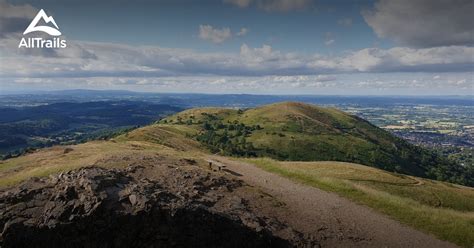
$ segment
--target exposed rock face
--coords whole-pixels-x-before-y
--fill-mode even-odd
[[[201,170],[191,170],[176,172],[179,168],[168,168],[163,177],[151,178],[143,177],[143,167],[131,166],[125,170],[96,168],[86,168],[41,179],[32,179],[12,189],[2,192],[0,198],[0,227],[3,227],[0,239],[0,247],[287,247],[295,245],[291,240],[278,237],[273,232],[285,228],[276,221],[261,217],[246,208],[244,199],[224,194],[242,186],[242,182],[213,175]]]

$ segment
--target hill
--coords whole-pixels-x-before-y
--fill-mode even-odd
[[[0,211],[7,213],[0,222],[9,238],[25,237],[24,230],[35,241],[45,223],[59,225],[68,224],[62,229],[53,226],[45,237],[63,241],[56,234],[62,235],[72,230],[92,224],[91,230],[100,230],[108,241],[122,236],[113,234],[116,230],[139,233],[146,228],[148,234],[139,239],[135,236],[122,242],[141,242],[159,232],[155,228],[162,220],[151,213],[163,213],[172,228],[184,231],[179,221],[201,224],[216,220],[211,226],[221,230],[221,223],[243,225],[241,229],[259,233],[269,233],[298,247],[306,247],[300,242],[315,242],[319,244],[346,244],[351,247],[382,247],[400,242],[399,246],[419,246],[420,242],[439,242],[432,237],[407,227],[398,225],[397,220],[465,247],[471,247],[473,225],[472,188],[392,173],[360,165],[336,162],[280,162],[263,158],[244,159],[232,168],[229,158],[219,157],[228,167],[220,172],[209,169],[208,160],[217,157],[209,155],[209,149],[223,153],[232,152],[237,156],[254,156],[275,155],[262,148],[255,134],[270,138],[282,139],[298,131],[282,130],[294,122],[284,115],[307,117],[304,136],[313,136],[318,129],[336,136],[343,130],[332,123],[357,125],[354,129],[375,128],[370,124],[337,110],[290,103],[284,103],[246,110],[233,110],[216,108],[190,109],[155,124],[139,128],[108,140],[94,141],[76,145],[58,146],[42,149],[0,162]],[[300,182],[281,187],[288,192],[283,194],[266,189],[273,177],[259,178],[260,185],[254,185],[246,173],[237,169],[244,164],[251,164],[273,173]],[[309,189],[302,184],[333,192],[376,210],[371,210],[343,199],[333,194],[329,202],[320,200],[320,195],[328,197],[328,193],[314,188]],[[204,137],[209,134],[214,131],[213,137],[222,137],[221,132],[227,131],[231,141],[224,143],[206,143]],[[296,196],[296,189],[316,194],[311,201],[304,197],[296,201],[286,199]],[[195,219],[195,209],[205,209],[197,215],[217,212],[217,218]],[[100,187],[91,191],[76,183],[90,182]],[[320,208],[302,207],[298,204],[321,201]],[[347,212],[355,218],[345,218],[338,215],[349,206],[352,210]],[[81,212],[83,207],[99,203],[101,207]],[[166,209],[170,206],[181,214],[168,216]],[[407,233],[401,237],[384,234],[392,232],[383,226],[389,226],[394,233]],[[42,207],[30,207],[37,201],[49,201]],[[97,228],[94,223],[106,223],[111,228]],[[372,219],[379,225],[370,225],[360,219]],[[134,197],[126,195],[130,187],[136,190]],[[23,218],[23,211],[31,217],[35,224]],[[239,132],[243,138],[236,143],[232,143]],[[117,181],[116,176],[124,177],[125,182]],[[322,221],[321,213],[330,217]],[[234,189],[235,181],[242,185]],[[229,223],[226,216],[234,215]],[[8,226],[9,220],[18,224]],[[123,223],[113,222],[119,217]],[[263,218],[271,223],[260,222]],[[313,241],[303,237],[314,237]],[[83,202],[81,195],[87,196]],[[24,203],[29,208],[24,211]],[[88,180],[75,180],[83,177]],[[23,242],[24,238],[15,241]]]
[[[283,102],[245,110],[210,108],[190,109],[169,117],[161,121],[162,124],[185,125],[198,131],[187,135],[206,145],[214,153],[225,155],[251,157],[269,157],[280,160],[299,161],[338,161],[358,163],[394,172],[468,185],[474,185],[472,172],[428,150],[410,144],[358,117],[343,112],[333,108],[324,108],[313,105],[291,102]]]

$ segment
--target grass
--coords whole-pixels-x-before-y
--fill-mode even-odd
[[[466,247],[471,247],[474,243],[474,189],[467,187],[391,173],[365,166],[355,164],[338,162],[282,162],[266,159],[244,159],[244,161],[252,163],[263,169],[305,184],[338,194],[354,201],[368,206],[391,217],[420,230],[433,234],[439,238]]]
[[[155,124],[134,130],[126,134],[120,136],[115,139],[118,141],[139,141],[148,142],[156,144],[160,144],[167,147],[177,150],[182,151],[194,151],[201,150],[202,147],[199,142],[192,139],[186,137],[186,135],[196,135],[197,130],[188,126],[180,125]]]
[[[159,123],[164,124],[174,124],[174,126],[187,126],[187,137],[199,137],[202,144],[208,147],[214,152],[220,151],[224,155],[243,156],[243,154],[274,158],[279,160],[290,161],[341,161],[362,164],[394,172],[474,186],[474,182],[468,170],[428,150],[413,145],[357,117],[332,108],[324,108],[313,105],[293,102],[282,102],[258,107],[253,109],[239,110],[212,108],[200,108],[187,110],[168,117]],[[236,125],[243,125],[253,128],[237,139],[232,134],[236,135]],[[230,142],[223,134],[231,134]]]
[[[266,170],[324,190],[334,192],[375,209],[413,227],[433,234],[442,239],[470,248],[474,243],[474,189],[457,185],[396,174],[361,165],[339,162],[280,162],[268,159],[244,159]],[[189,137],[195,136],[199,131],[199,125],[155,124],[129,132],[110,141],[97,141],[71,146],[58,146],[41,150],[16,158],[0,162],[0,188],[10,186],[32,177],[38,177],[88,166],[123,167],[135,162],[144,163],[148,161],[173,164],[183,158],[193,158],[198,160],[205,152],[202,145]],[[296,131],[301,128],[307,129],[310,125],[288,126],[285,131],[281,129],[280,123],[285,123],[288,119],[273,111],[270,116],[278,119],[273,124],[255,132],[249,139],[257,145],[275,146],[279,149],[287,148],[316,147],[318,152],[335,152],[334,147],[341,146],[343,150],[354,149],[355,143],[364,152],[368,150],[366,142],[357,136],[322,134],[309,136]],[[346,121],[347,116],[333,110],[324,111],[307,107],[291,104],[281,105],[311,121],[326,120],[328,115],[335,115],[334,119]],[[193,120],[199,120],[206,112],[221,114],[225,122],[237,118],[238,112],[234,110],[210,109],[184,111],[186,115],[193,116]],[[255,111],[246,111],[242,113],[245,123],[250,122],[257,118],[268,118],[263,113],[266,109]],[[287,136],[272,135],[271,130],[279,131]],[[302,143],[291,143],[291,135]],[[177,122],[177,115],[167,119]],[[315,149],[303,152],[315,153]],[[73,149],[66,152],[67,147]],[[308,145],[315,143],[319,145]]]
[[[169,127],[165,125],[153,125],[140,129],[138,129],[109,141],[93,141],[82,144],[67,146],[56,146],[44,149],[19,157],[0,162],[0,188],[11,186],[33,177],[41,177],[56,173],[77,169],[82,167],[97,166],[109,168],[117,168],[124,167],[131,163],[137,162],[144,163],[148,161],[155,162],[175,164],[182,158],[186,158],[199,159],[201,153],[198,149],[199,143],[186,138],[183,134],[190,130],[179,130],[187,127]]]

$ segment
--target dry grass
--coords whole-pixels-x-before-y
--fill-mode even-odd
[[[186,138],[186,135],[195,135],[197,131],[190,127],[182,125],[177,125],[155,124],[135,130],[126,134],[119,136],[114,140],[121,141],[143,141],[161,145],[181,151],[194,151],[201,150],[201,144],[193,139]]]
[[[124,167],[131,163],[142,162],[145,160],[154,161],[159,158],[160,163],[175,162],[184,157],[195,158],[199,159],[201,156],[201,145],[197,142],[186,137],[187,134],[193,134],[196,130],[186,126],[157,124],[138,129],[118,137],[109,141],[93,141],[78,145],[64,146],[57,146],[40,150],[20,157],[11,159],[4,161],[0,161],[0,187],[6,187],[15,184],[32,177],[39,177],[51,174],[83,167],[93,166],[112,167]]]
[[[177,123],[179,119],[184,120],[194,119],[195,120],[201,120],[205,119],[204,113],[205,114],[218,115],[224,117],[225,117],[237,114],[237,110],[228,109],[224,108],[216,108],[209,107],[205,108],[195,108],[186,110],[174,115],[168,117],[164,119],[168,122]]]

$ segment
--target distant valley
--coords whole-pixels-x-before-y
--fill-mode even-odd
[[[96,101],[92,102],[64,102],[47,104],[38,106],[22,107],[0,107],[0,157],[7,158],[20,155],[29,150],[59,144],[74,144],[96,139],[106,139],[125,131],[154,122],[168,115],[183,110],[179,107],[163,104],[157,104],[133,101]]]

